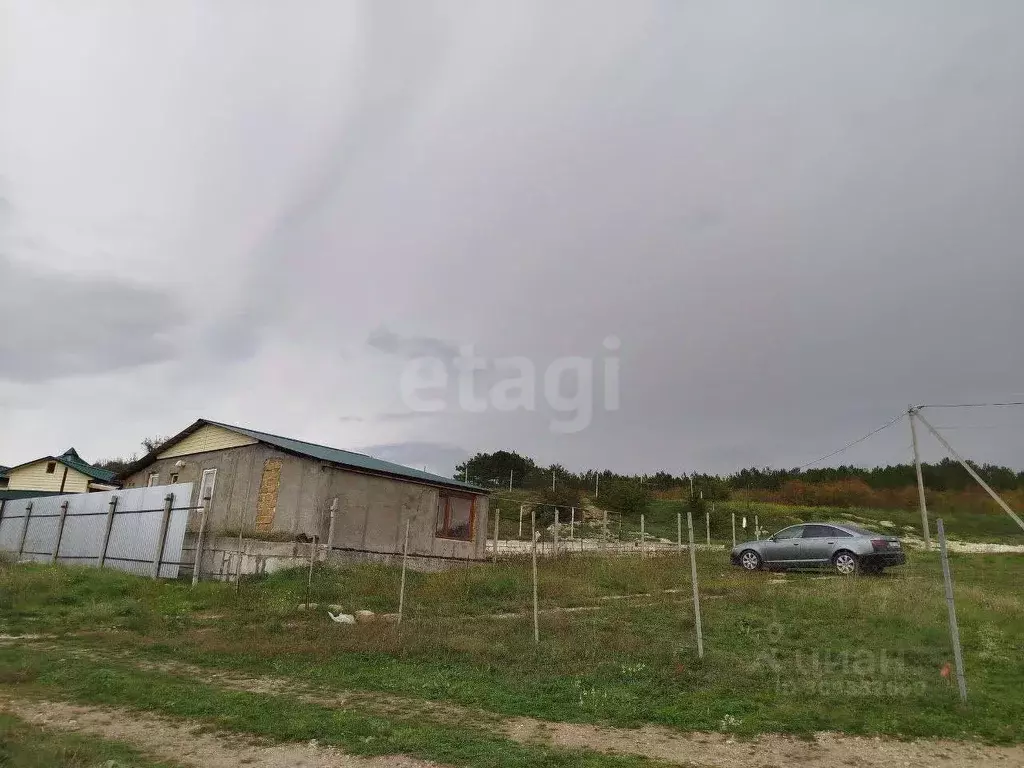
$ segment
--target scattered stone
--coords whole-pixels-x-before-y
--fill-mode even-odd
[[[365,610],[357,610],[355,613],[355,620],[360,623],[373,622],[376,618],[376,614],[372,611],[363,609]]]

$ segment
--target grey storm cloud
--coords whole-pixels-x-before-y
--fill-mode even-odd
[[[399,334],[383,326],[379,326],[370,332],[366,341],[368,347],[383,353],[409,359],[424,357],[434,357],[447,361],[459,356],[459,350],[457,346],[442,339],[425,336],[408,336]]]
[[[0,255],[0,273],[3,277],[3,297],[0,308],[0,378],[13,381],[36,382],[84,374],[112,372],[171,359],[176,351],[171,335],[185,320],[183,311],[170,295],[158,289],[137,285],[123,279],[80,276],[34,270]]]

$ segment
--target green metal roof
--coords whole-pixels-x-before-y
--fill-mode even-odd
[[[113,483],[115,479],[116,473],[93,466],[81,459],[81,458],[72,446],[63,454],[55,459],[65,465],[104,483]]]
[[[228,424],[201,419],[197,424],[211,424],[243,434],[261,442],[275,446],[283,450],[341,466],[423,482],[429,484],[460,488],[478,493],[489,493],[488,489],[452,478],[414,469],[406,466],[376,458],[367,455],[270,434]]]
[[[5,468],[5,472],[42,461],[55,461],[103,483],[116,484],[116,473],[93,466],[83,460],[72,447],[59,456],[46,456],[35,459],[12,468]]]

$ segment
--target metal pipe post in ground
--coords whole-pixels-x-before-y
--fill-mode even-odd
[[[18,559],[20,560],[23,554],[33,505],[31,501],[26,504],[25,513],[25,520],[20,539],[18,550]]]
[[[559,519],[559,511],[556,505],[554,513],[554,534],[553,538],[554,548],[554,556],[557,557],[559,548],[559,530],[560,526]]]
[[[200,524],[197,536],[194,557],[192,580],[192,587],[196,586],[201,576],[202,561],[205,531],[208,521],[210,504],[212,500],[210,494],[208,493],[200,502]]]
[[[410,521],[406,521],[405,533],[403,549],[402,566],[400,585],[400,591],[398,613],[396,625],[400,626],[402,621],[404,606],[404,595],[406,579],[407,561]]]
[[[112,528],[113,523],[116,512],[116,507],[118,500],[118,496],[112,496],[108,504],[104,537],[102,547],[99,558],[98,567],[102,569],[105,565]]]
[[[58,522],[55,544],[51,558],[51,563],[57,563],[59,550],[65,524],[69,503],[66,499],[61,505],[61,510]]]
[[[575,515],[575,509],[573,506],[571,509],[570,527],[569,532],[569,539],[574,539]]]
[[[711,546],[710,525],[710,512],[706,512],[706,542],[709,547]]]
[[[682,550],[682,514],[677,512],[677,553],[681,554]]]
[[[731,515],[732,537],[732,545],[734,548],[737,544],[736,539],[736,516],[734,511]]]
[[[492,560],[495,564],[497,561],[499,545],[500,525],[500,508],[496,508],[495,513],[494,534],[492,556]]]
[[[153,565],[152,578],[157,580],[162,562],[166,538],[174,495],[169,493],[165,498],[158,541],[157,541]]]
[[[755,539],[760,541],[760,532],[758,516],[755,514]]]
[[[943,522],[941,518],[936,521],[938,534],[946,600],[948,611],[949,625],[954,654],[958,687],[961,701],[966,704],[967,700],[967,695],[960,639],[954,601],[952,582],[949,564]]]
[[[523,534],[523,523],[524,509],[524,505],[521,505],[520,507],[519,522],[519,526],[518,537],[521,541]]]
[[[536,518],[535,509],[531,509],[531,530],[533,542],[532,551],[533,600],[534,639],[536,644],[539,644],[539,621],[538,588],[537,551]]]
[[[692,513],[688,510],[687,515],[688,538],[691,567],[691,574],[695,620],[695,625],[697,640],[698,654],[699,658],[703,658],[704,653],[703,646],[702,627],[697,572],[696,557],[693,532]]]
[[[310,553],[306,595],[306,609],[309,610],[311,595],[311,584],[313,571],[317,548],[317,536],[313,534],[310,544]]]
[[[955,460],[959,462],[963,467],[1019,526],[1024,530],[1024,522],[1008,505],[953,448],[936,430],[932,425],[921,416],[919,412],[915,411],[917,417],[942,444]]]
[[[915,411],[913,406],[908,406],[908,416],[911,430],[913,451],[916,475],[922,524],[922,531],[926,550],[930,549],[930,534],[923,479],[918,447],[914,416]]]
[[[327,541],[326,540],[325,560],[329,557],[332,550],[336,523],[336,515],[338,507],[338,500],[336,496],[332,501],[330,508],[329,527]]]
[[[608,511],[604,510],[603,516],[602,537],[602,549],[607,551],[607,538],[608,516]]]
[[[641,555],[644,555],[646,552],[645,535],[645,516],[641,513],[640,520],[640,545]]]

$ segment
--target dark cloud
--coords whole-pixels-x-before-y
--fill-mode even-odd
[[[433,357],[448,362],[459,355],[459,350],[457,346],[442,339],[426,336],[404,336],[390,330],[384,326],[379,326],[368,334],[366,345],[371,348],[387,354],[409,359],[424,357]]]
[[[0,255],[0,273],[3,277],[3,295],[0,302],[0,379],[18,382],[37,382],[86,374],[104,373],[171,359],[175,352],[173,333],[186,319],[181,307],[165,292],[117,278],[88,277],[34,270]]]

